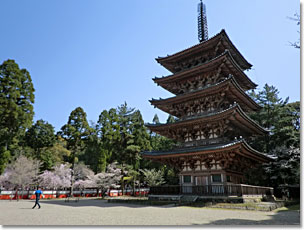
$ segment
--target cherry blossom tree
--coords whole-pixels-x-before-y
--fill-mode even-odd
[[[44,173],[40,175],[40,185],[46,188],[52,189],[63,188],[70,188],[71,186],[71,169],[69,164],[63,164],[53,167],[53,171],[47,171],[49,170],[44,171]],[[74,188],[79,188],[96,187],[96,184],[94,180],[94,172],[85,165],[80,163],[75,165],[74,170],[75,183],[73,185]]]
[[[41,162],[39,161],[28,158],[22,155],[21,154],[18,158],[7,167],[1,180],[3,184],[10,185],[9,187],[21,188],[23,191],[23,188],[29,188],[31,184],[32,185],[37,182],[37,169],[40,165],[41,167]]]
[[[77,165],[76,163],[74,170],[75,182],[73,185],[74,188],[80,188],[82,189],[91,187],[95,187],[97,186],[94,180],[94,172],[85,165],[82,163],[78,163]]]
[[[71,172],[70,165],[66,164],[59,164],[61,165],[54,166],[53,169],[55,171],[51,171],[45,170],[44,173],[39,176],[39,181],[41,186],[45,188],[53,189],[62,188],[67,188],[71,186]]]
[[[11,170],[7,169],[6,169],[4,173],[2,174],[4,175],[0,175],[0,189],[13,189],[14,187],[14,185],[9,181],[10,173],[11,175]]]
[[[86,166],[82,164],[75,165],[74,173],[76,180],[73,186],[75,188],[80,188],[80,189],[96,187],[102,191],[103,197],[109,188],[119,188],[121,179],[123,174],[122,169],[117,167],[116,163],[113,163],[107,166],[106,172],[101,173],[94,175],[93,171]],[[16,185],[21,186],[28,186],[34,183],[36,172],[37,164],[34,160],[28,159],[22,156],[17,159],[15,163],[8,167],[7,168],[4,174],[0,176],[0,184],[2,188],[11,189],[15,187]],[[70,164],[61,164],[53,167],[53,171],[45,170],[38,178],[38,182],[42,188],[48,189],[69,188],[71,187],[71,171]]]
[[[118,168],[116,162],[113,163],[107,166],[106,172],[99,173],[94,176],[94,180],[98,188],[101,189],[102,193],[103,197],[109,188],[119,188],[120,186],[120,181],[122,177],[122,169]]]
[[[84,189],[85,188],[90,188],[97,187],[97,184],[95,182],[94,177],[88,177],[88,179],[82,180],[78,180],[74,183],[73,187],[74,185],[74,188]]]
[[[45,170],[43,174],[40,175],[40,185],[45,188],[48,189],[54,189],[58,188],[61,183],[60,179],[55,173],[51,171]]]
[[[61,164],[54,167],[54,174],[58,176],[60,180],[59,188],[64,188],[71,187],[71,171],[70,164]]]
[[[77,163],[79,164],[75,164],[74,171],[74,176],[76,181],[79,180],[84,180],[88,179],[88,177],[92,178],[94,176],[94,172],[84,164],[82,163]]]

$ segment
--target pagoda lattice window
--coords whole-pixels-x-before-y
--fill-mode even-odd
[[[192,139],[192,134],[191,133],[187,133],[185,136],[185,142],[190,142],[194,139]]]
[[[215,129],[210,129],[209,134],[209,139],[216,138],[218,137],[217,132],[217,130]]]
[[[202,140],[206,139],[203,131],[201,130],[199,131],[197,131],[196,136],[196,140]]]
[[[199,107],[198,111],[196,112],[199,114],[204,113],[205,112],[205,108],[204,104],[201,104]]]
[[[213,103],[207,103],[207,107],[206,107],[208,112],[210,112],[214,110],[214,108],[212,104]]]

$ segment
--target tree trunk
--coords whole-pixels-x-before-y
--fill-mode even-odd
[[[16,189],[16,201],[19,201],[18,192],[18,186]]]
[[[25,186],[21,185],[21,199],[23,199],[23,193],[24,187]]]
[[[70,193],[70,197],[73,197],[73,186],[74,182],[73,184],[74,176],[74,172],[75,158],[75,153],[73,153],[72,163],[71,170],[71,182]]]

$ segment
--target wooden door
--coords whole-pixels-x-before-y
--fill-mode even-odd
[[[196,183],[197,187],[196,185],[197,194],[200,195],[207,195],[208,191],[208,177],[206,176],[199,176],[197,177],[196,178]]]
[[[207,178],[207,176],[199,176],[197,177],[196,178],[196,185],[201,186],[199,185],[204,185],[202,186],[207,185],[208,185]]]

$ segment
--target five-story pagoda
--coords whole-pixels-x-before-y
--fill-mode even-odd
[[[180,145],[169,151],[162,151],[144,152],[143,157],[171,165],[179,169],[180,185],[211,185],[240,184],[244,182],[246,170],[262,163],[271,161],[266,155],[257,151],[247,144],[247,140],[259,135],[264,135],[269,132],[261,127],[248,116],[248,112],[260,110],[260,106],[247,95],[246,90],[254,89],[257,85],[251,81],[244,71],[251,68],[251,64],[245,59],[233,44],[224,30],[208,40],[205,6],[201,1],[198,8],[199,12],[198,22],[199,28],[199,44],[169,56],[155,59],[173,74],[152,80],[176,96],[165,99],[149,100],[152,105],[178,118],[176,122],[167,124],[145,124],[151,131],[178,141]]]

